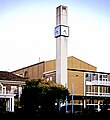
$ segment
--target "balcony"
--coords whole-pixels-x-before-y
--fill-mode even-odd
[[[103,93],[99,92],[101,93],[95,92],[86,92],[86,96],[95,96],[106,97],[110,97],[110,93]]]
[[[9,94],[19,94],[16,92],[10,91],[6,91],[2,90],[4,91],[0,90],[0,95]]]
[[[106,86],[110,86],[110,81],[102,81],[95,80],[91,81],[86,81],[86,85],[101,85]]]
[[[8,95],[17,94],[17,91],[12,91],[6,90],[6,86],[3,86],[0,82],[0,93],[1,97],[3,95]]]

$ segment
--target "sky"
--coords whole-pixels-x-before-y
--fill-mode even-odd
[[[56,39],[54,36],[54,29],[56,26],[56,9],[59,5],[63,5],[68,7],[68,25],[70,29],[70,35],[68,38],[68,47],[67,56],[73,56],[92,65],[96,67],[98,72],[105,72],[110,73],[110,0],[0,0],[0,71],[12,71],[28,66],[38,63],[38,62],[56,59]]]

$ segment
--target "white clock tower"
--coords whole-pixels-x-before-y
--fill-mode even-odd
[[[56,10],[56,26],[54,30],[54,34],[56,39],[56,83],[64,85],[66,87],[68,87],[67,72],[67,47],[69,34],[68,19],[68,15],[67,17],[68,13],[67,14],[68,10],[67,6],[66,6],[61,5],[57,7]]]

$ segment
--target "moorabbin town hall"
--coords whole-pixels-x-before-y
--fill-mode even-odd
[[[99,111],[107,106],[109,107],[110,101],[110,73],[101,72],[97,72],[97,67],[94,66],[88,63],[73,56],[71,56],[67,57],[67,45],[69,34],[68,18],[68,7],[66,6],[61,5],[56,8],[56,26],[54,30],[54,33],[56,41],[56,59],[45,61],[40,62],[14,71],[11,73],[22,78],[19,78],[18,79],[18,80],[22,80],[22,82],[17,82],[14,83],[19,84],[19,87],[15,87],[15,89],[19,89],[20,91],[22,85],[24,85],[24,80],[22,79],[23,78],[25,79],[40,79],[45,78],[43,79],[51,80],[59,84],[61,84],[68,88],[69,91],[71,95],[70,97],[75,96],[70,101],[68,104],[70,106],[74,104],[74,110],[78,110],[80,111],[83,109],[90,109],[94,108],[95,110]],[[9,101],[6,103],[9,104],[13,98],[13,95],[9,97]],[[8,108],[13,111],[14,109],[12,105]],[[1,89],[3,90],[4,88],[1,84]],[[21,83],[21,87],[20,84],[20,83]]]
[[[96,67],[85,62],[79,59],[72,56],[69,56],[67,60],[68,62],[67,67],[68,65],[67,72],[68,84],[68,88],[72,96],[72,91],[74,91],[74,106],[78,106],[78,109],[83,108],[89,108],[93,107],[99,111],[104,106],[109,104],[110,94],[110,73],[98,72]],[[29,78],[38,79],[46,78],[47,80],[51,80],[56,82],[56,69],[55,71],[56,65],[56,60],[50,60],[48,61],[43,61],[36,64],[31,65],[17,70],[13,71],[14,74],[21,76],[25,78]],[[70,103],[69,103],[70,105],[72,104]]]

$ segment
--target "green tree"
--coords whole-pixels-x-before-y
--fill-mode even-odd
[[[56,84],[56,83],[52,81],[48,81],[44,79],[40,79],[36,80],[37,79],[30,79],[32,80],[28,80],[27,79],[26,84],[23,89],[21,97],[21,105],[23,106],[24,110],[31,112],[40,111],[38,110],[45,111],[55,111],[55,103],[57,103],[59,99],[61,101],[59,102],[64,102],[67,95],[68,96],[69,96],[69,92],[67,88],[62,85]]]

